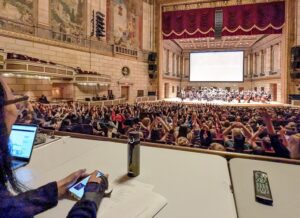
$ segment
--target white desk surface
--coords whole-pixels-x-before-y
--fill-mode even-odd
[[[210,218],[237,218],[233,195],[230,189],[230,178],[226,159],[219,156],[188,152],[148,147],[141,146],[141,173],[135,179],[141,182],[154,185],[154,191],[160,194],[166,198],[168,202],[167,206],[155,217],[178,218],[191,218],[195,217]],[[65,177],[70,173],[81,168],[85,168],[90,172],[97,169],[109,174],[109,181],[113,181],[127,173],[127,145],[118,143],[68,138],[63,139],[36,149],[33,152],[30,164],[23,168],[17,169],[17,175],[19,179],[34,188],[52,181],[58,180]],[[72,206],[75,202],[68,200],[64,200],[59,202],[58,206],[38,216],[39,217],[65,217]]]
[[[278,163],[237,158],[230,160],[230,166],[232,181],[234,189],[234,193],[237,204],[237,212],[239,218],[300,218],[300,165],[295,165]],[[273,199],[273,206],[269,206],[255,202],[255,196],[253,174],[254,170],[262,171],[267,173]]]

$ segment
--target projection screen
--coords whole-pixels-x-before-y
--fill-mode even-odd
[[[244,51],[227,51],[225,52],[208,52],[190,53],[190,81],[193,82],[243,82],[244,57]]]

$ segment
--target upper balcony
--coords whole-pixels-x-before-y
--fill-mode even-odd
[[[0,74],[9,77],[22,77],[35,78],[46,77],[54,81],[54,79],[57,83],[62,82],[64,83],[69,82],[80,84],[90,84],[109,85],[111,82],[111,77],[112,76],[93,71],[89,71],[83,70],[79,67],[75,68],[68,66],[58,64],[48,61],[43,60],[25,55],[13,53],[0,54],[0,66],[3,61],[3,68],[0,67]],[[1,58],[3,60],[1,63]]]
[[[146,51],[135,48],[129,48],[111,44],[104,40],[99,40],[95,37],[91,37],[85,34],[69,34],[61,32],[56,32],[50,28],[25,24],[16,21],[1,17],[0,14],[0,34],[5,36],[29,40],[33,40],[37,42],[44,43],[55,46],[63,47],[87,52],[91,52],[98,53],[109,56],[113,56],[120,55],[125,56],[130,58],[134,58],[140,61],[147,61],[149,51]]]
[[[163,74],[163,78],[167,79],[171,79],[180,80],[182,78],[180,73],[175,74],[175,73],[168,72],[164,72]]]
[[[260,72],[259,74],[259,72],[251,74],[244,75],[244,79],[247,80],[252,80],[269,79],[276,79],[280,77],[280,70],[275,70],[271,71],[265,72]]]

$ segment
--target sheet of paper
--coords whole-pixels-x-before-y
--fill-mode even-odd
[[[153,187],[152,185],[142,183],[133,180],[114,186],[111,198],[105,198],[101,204],[99,211],[98,216],[102,218],[112,218],[116,217],[129,218],[149,218],[154,216],[167,204],[167,200],[162,196],[152,191]]]

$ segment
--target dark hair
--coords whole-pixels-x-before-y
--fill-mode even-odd
[[[25,189],[25,186],[18,182],[11,167],[12,158],[10,154],[10,150],[8,142],[8,137],[9,139],[7,127],[4,120],[4,105],[6,97],[6,94],[3,86],[0,81],[0,182],[3,187],[6,187],[7,183],[9,183],[14,191],[18,193]]]
[[[179,131],[178,138],[181,137],[187,137],[188,131],[188,126],[184,125],[182,125],[179,127]]]
[[[153,141],[157,141],[161,139],[161,129],[157,128],[153,128],[155,129],[152,129],[150,138],[152,142]]]
[[[234,148],[238,151],[243,151],[244,149],[245,137],[242,135],[238,135],[234,136]]]

